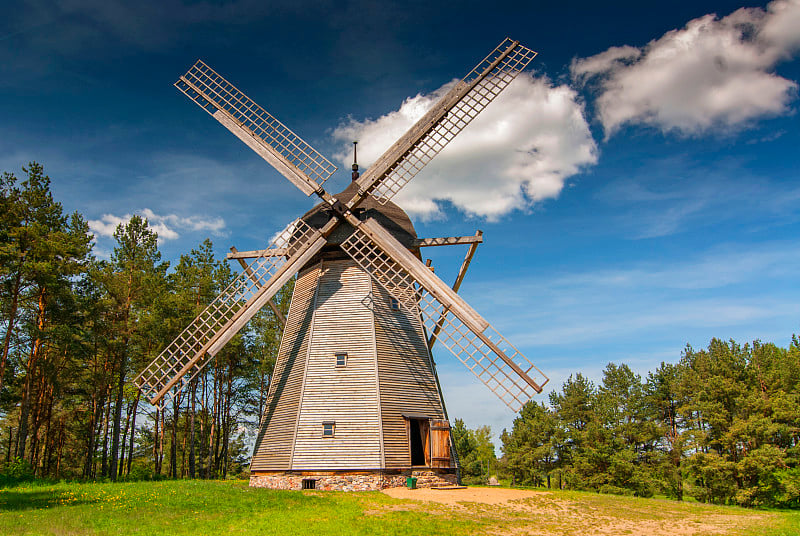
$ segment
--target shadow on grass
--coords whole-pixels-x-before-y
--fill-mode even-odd
[[[0,490],[0,512],[45,509],[53,507],[72,506],[97,503],[99,500],[93,499],[77,498],[65,492],[50,490],[27,490],[21,491],[13,488],[11,489]]]

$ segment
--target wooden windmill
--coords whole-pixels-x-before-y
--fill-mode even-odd
[[[290,223],[265,250],[229,254],[242,262],[243,271],[135,380],[153,405],[182,388],[195,377],[222,347],[265,305],[290,278],[297,277],[251,465],[251,485],[284,488],[316,487],[342,489],[370,489],[404,484],[406,475],[419,474],[428,485],[454,481],[456,466],[446,413],[429,347],[437,339],[515,412],[549,380],[470,306],[420,260],[419,247],[470,242],[471,248],[457,284],[481,236],[437,239],[419,239],[407,214],[389,200],[474,118],[527,66],[537,53],[507,38],[470,72],[359,177],[355,163],[351,186],[334,197],[322,187],[336,169],[328,160],[200,60],[175,85],[306,194],[316,194],[323,201],[304,216]]]

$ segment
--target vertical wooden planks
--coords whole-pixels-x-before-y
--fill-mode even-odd
[[[431,449],[431,466],[435,468],[447,468],[451,467],[450,441],[450,428],[448,420],[438,419],[432,419],[430,423]]]
[[[303,391],[292,466],[292,470],[324,469],[364,469],[381,467],[380,427],[373,322],[369,298],[371,278],[350,260],[324,262],[316,299],[305,384]],[[322,437],[322,422],[336,423],[334,437]],[[347,352],[346,365],[337,367],[335,353]]]
[[[300,273],[296,281],[286,325],[280,347],[259,432],[256,441],[250,470],[288,470],[290,466],[292,449],[295,439],[295,431],[299,409],[309,340],[312,333],[313,303],[321,268],[317,266]]]
[[[376,282],[372,281],[372,292],[374,301],[375,329],[385,460],[387,468],[402,468],[411,466],[411,457],[406,415],[414,415],[440,419],[444,417],[426,341],[419,317],[403,307],[392,309],[390,295]]]

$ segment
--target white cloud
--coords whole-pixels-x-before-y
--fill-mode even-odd
[[[126,223],[130,220],[131,216],[130,214],[120,217],[109,214],[104,214],[100,220],[90,220],[88,221],[91,231],[96,235],[112,237],[117,227],[121,224]]]
[[[742,126],[758,118],[788,113],[799,84],[776,75],[773,70],[779,61],[790,58],[800,47],[800,0],[776,0],[763,9],[743,8],[723,18],[710,14],[690,21],[683,29],[670,31],[642,48],[614,47],[594,56],[574,60],[571,66],[572,78],[579,83],[595,80],[598,84],[597,111],[608,137],[623,125],[640,123],[671,131],[694,135],[716,128],[728,129]]]
[[[597,162],[597,151],[575,91],[565,85],[557,86],[545,77],[536,78],[524,72],[491,104],[411,182],[393,199],[409,212],[427,218],[434,218],[441,215],[440,201],[447,201],[468,214],[494,220],[516,209],[528,208],[536,202],[559,196],[567,178],[580,172],[583,167]],[[452,82],[429,94],[422,94],[406,99],[399,108],[375,120],[351,121],[338,127],[332,136],[343,145],[334,156],[348,168],[352,154],[351,140],[359,140],[359,162],[366,166],[373,162],[452,87]]]
[[[205,220],[196,216],[186,217],[181,217],[174,214],[162,215],[154,213],[151,209],[145,208],[140,211],[140,215],[147,219],[149,227],[158,234],[159,241],[174,240],[180,237],[179,231],[207,231],[216,235],[223,234],[225,229],[225,222],[223,218],[216,218]],[[105,214],[98,220],[89,220],[90,229],[97,235],[108,237],[113,237],[116,228],[121,224],[125,224],[131,219],[132,215],[117,216],[112,214]]]
[[[158,224],[168,224],[177,228],[186,229],[193,231],[209,231],[215,234],[221,233],[225,227],[225,223],[224,219],[220,217],[208,220],[203,219],[195,216],[185,217],[180,217],[174,214],[162,216],[156,214],[151,210],[146,208],[142,210],[142,215],[146,217],[150,223],[155,222]]]

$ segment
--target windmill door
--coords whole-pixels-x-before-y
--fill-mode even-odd
[[[411,458],[411,466],[430,466],[430,444],[429,421],[427,418],[408,418],[409,443]]]
[[[450,452],[450,429],[449,422],[445,420],[431,419],[430,424],[431,448],[431,467],[438,468],[449,468],[451,459]]]

